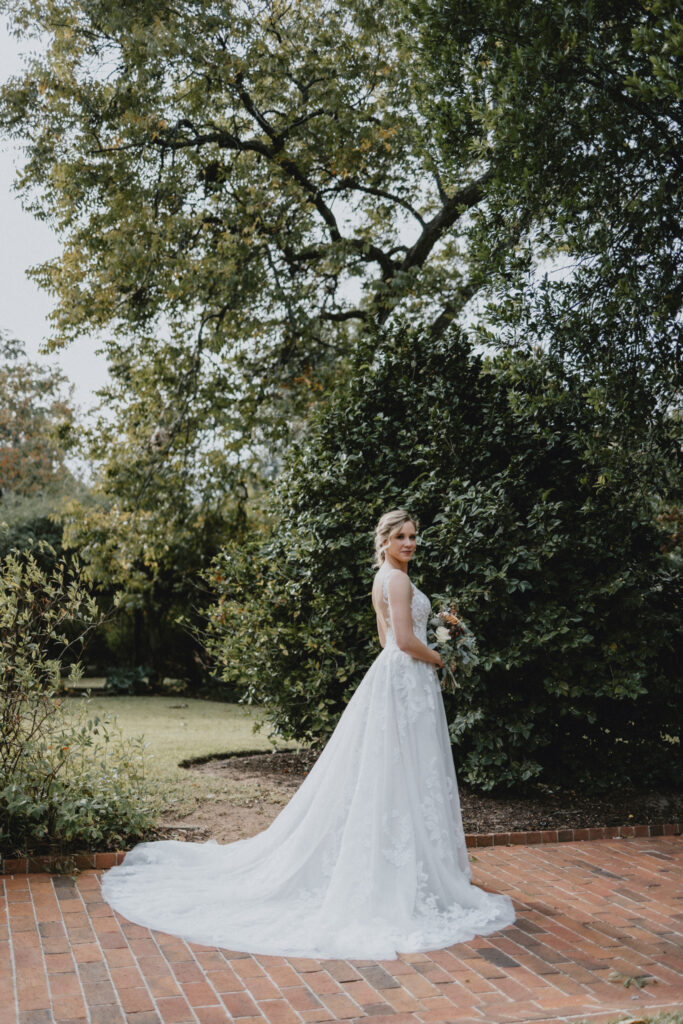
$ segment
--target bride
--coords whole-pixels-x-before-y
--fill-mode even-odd
[[[378,569],[371,592],[382,650],[358,686],[321,755],[295,795],[269,827],[256,836],[229,844],[164,841],[140,843],[103,877],[103,899],[130,921],[201,943],[252,953],[319,958],[393,960],[398,954],[438,949],[501,929],[516,920],[510,897],[491,893],[472,885],[446,719],[436,670],[441,657],[425,643],[431,602],[409,579],[408,567],[416,546],[417,523],[404,510],[394,510],[381,517],[374,534]]]

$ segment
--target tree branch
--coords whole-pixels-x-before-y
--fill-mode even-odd
[[[327,225],[331,240],[335,242],[344,242],[350,245],[359,255],[364,262],[377,262],[381,267],[384,279],[388,280],[394,275],[400,264],[393,260],[378,246],[360,239],[343,236],[339,229],[335,216],[322,197],[321,192],[303,173],[295,162],[290,157],[282,157],[278,162],[280,167],[294,180],[295,180],[310,197],[314,205]]]
[[[424,228],[426,224],[425,220],[415,208],[406,200],[386,190],[372,186],[366,186],[353,177],[348,176],[339,180],[335,186],[331,191],[338,193],[350,189],[383,198],[395,203],[408,211],[420,224]]]
[[[328,321],[337,322],[347,321],[351,319],[358,319],[364,321],[368,319],[368,313],[363,310],[353,309],[355,310],[339,311],[335,312],[331,311],[320,310],[317,315],[320,319]]]
[[[484,192],[484,186],[493,178],[493,170],[489,169],[478,179],[462,188],[446,201],[437,214],[427,223],[421,235],[406,255],[398,270],[407,271],[417,266],[422,266],[439,238],[453,225],[463,211],[477,205],[482,199]]]
[[[223,128],[207,132],[199,132],[193,123],[187,119],[180,120],[174,127],[150,140],[153,145],[172,151],[215,144],[221,148],[241,152],[253,152],[278,165],[285,174],[297,183],[308,196],[326,225],[332,243],[348,243],[364,262],[376,262],[380,266],[384,281],[393,277],[400,265],[379,247],[362,239],[349,238],[341,234],[335,215],[323,198],[321,190],[304,173],[294,160],[283,153],[284,144],[292,126],[277,132],[257,108],[246,90],[240,89],[240,97],[246,109],[262,128],[271,141],[270,145],[256,138],[244,140]],[[192,137],[178,137],[182,128],[188,129],[193,133]],[[302,122],[300,117],[296,123]]]

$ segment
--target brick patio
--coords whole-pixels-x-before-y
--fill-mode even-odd
[[[98,871],[84,871],[76,877],[39,874],[7,876],[0,883],[0,1024],[224,1024],[300,1024],[391,1016],[391,1024],[439,1024],[443,1022],[499,1024],[528,1021],[606,1020],[683,1007],[681,840],[673,837],[638,837],[532,846],[496,846],[472,851],[475,883],[513,896],[519,917],[515,926],[489,937],[428,954],[405,955],[395,962],[323,961],[249,955],[197,945],[126,922],[101,900]],[[641,977],[645,986],[623,985],[627,977]]]

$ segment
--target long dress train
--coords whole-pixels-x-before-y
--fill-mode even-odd
[[[360,683],[323,752],[295,795],[266,830],[251,838],[227,844],[162,841],[139,844],[103,876],[103,899],[130,921],[200,943],[253,953],[317,958],[394,959],[398,953],[438,949],[504,928],[516,919],[510,897],[487,892],[472,884],[446,719],[435,668],[398,649],[388,615],[386,645]],[[431,606],[428,598],[413,585],[412,612],[414,634],[424,641]],[[385,570],[383,595],[388,605]]]

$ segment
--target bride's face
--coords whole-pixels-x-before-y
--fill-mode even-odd
[[[400,527],[391,535],[385,548],[385,557],[388,556],[400,563],[407,565],[415,552],[417,537],[417,533],[415,525],[412,521],[408,521]]]

